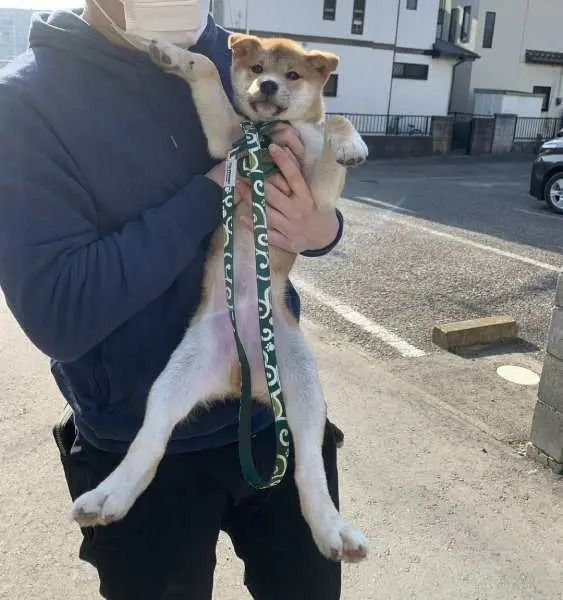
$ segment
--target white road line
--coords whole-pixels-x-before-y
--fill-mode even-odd
[[[516,212],[527,214],[539,217],[548,218],[554,223],[556,219],[561,218],[555,212],[548,213],[544,213],[532,210],[515,208],[513,211]]]
[[[514,253],[481,243],[459,236],[442,231],[433,229],[417,223],[413,223],[402,218],[394,217],[392,222],[403,226],[430,234],[439,237],[447,239],[472,247],[527,264],[546,270],[555,272],[559,272],[563,271],[563,265],[557,266]],[[374,200],[368,197],[361,197],[365,200]]]
[[[356,198],[363,201],[378,207],[387,208],[399,212],[412,214],[416,214],[416,211],[393,204],[374,199],[374,198],[362,196],[356,196]]]
[[[298,288],[319,302],[327,306],[343,318],[354,325],[359,327],[393,348],[404,357],[415,358],[425,356],[425,352],[413,346],[395,334],[351,308],[337,299],[322,292],[316,287],[297,277],[292,276],[291,280]]]
[[[557,266],[520,255],[491,246],[470,240],[466,238],[458,236],[417,224],[412,223],[401,220],[395,220],[396,223],[403,225],[409,228],[421,231],[466,245],[508,258],[543,269],[560,273],[563,269],[563,265]]]

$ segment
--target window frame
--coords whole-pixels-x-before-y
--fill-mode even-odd
[[[352,21],[351,32],[354,35],[363,35],[364,31],[365,22],[366,6],[366,0],[354,0],[353,7]],[[356,19],[359,22],[356,25]],[[357,17],[355,14],[359,13]]]
[[[487,11],[485,15],[483,33],[482,48],[487,49],[492,49],[493,47],[494,38],[496,22],[496,11]]]
[[[470,41],[471,36],[472,22],[472,5],[465,5],[463,9],[461,25],[460,36],[460,40],[462,43],[466,43]]]
[[[403,79],[421,81],[428,81],[429,77],[429,65],[422,63],[416,63],[394,62],[392,69],[392,79]],[[399,67],[402,67],[402,72],[398,73]],[[417,70],[420,71],[418,75],[412,72],[416,72]]]
[[[332,73],[326,83],[323,89],[323,96],[329,98],[336,98],[338,95],[339,75],[335,73]]]
[[[544,94],[544,100],[542,106],[541,112],[544,113],[549,112],[551,102],[552,86],[533,86],[533,90],[532,93],[537,94]]]
[[[336,20],[336,10],[337,0],[324,0],[323,9],[323,20],[334,21]]]
[[[452,43],[456,43],[458,35],[458,31],[459,23],[460,12],[459,8],[452,8],[450,15],[450,20],[448,34],[448,41]]]

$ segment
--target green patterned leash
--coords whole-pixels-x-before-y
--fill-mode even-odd
[[[275,346],[272,307],[271,279],[266,212],[265,179],[278,171],[275,163],[265,161],[271,133],[280,122],[258,123],[244,121],[241,125],[243,137],[235,143],[228,155],[223,200],[224,256],[224,267],[227,305],[232,325],[241,371],[241,392],[238,435],[239,457],[242,472],[248,483],[256,489],[266,489],[279,484],[285,475],[290,450],[289,431],[281,387]],[[276,462],[269,480],[264,480],[255,467],[252,446],[252,393],[250,365],[238,332],[235,307],[234,272],[234,198],[237,173],[250,179],[252,187],[253,223],[258,299],[258,312],[261,336],[261,344],[264,368],[273,413],[276,439]],[[238,158],[243,151],[249,152],[246,157]]]

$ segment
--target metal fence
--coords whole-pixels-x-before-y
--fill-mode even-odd
[[[370,114],[348,113],[329,113],[332,114],[340,114],[350,120],[361,135],[388,135],[411,136],[431,136],[431,128],[432,116],[408,115],[394,115]]]
[[[558,131],[562,126],[562,121],[558,118],[540,118],[518,117],[515,132],[514,141],[520,142],[527,141],[535,141],[539,136],[542,139],[551,139],[555,137]]]

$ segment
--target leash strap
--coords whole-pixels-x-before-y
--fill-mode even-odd
[[[239,459],[244,477],[251,486],[257,489],[266,489],[279,484],[286,473],[290,446],[288,425],[281,387],[275,346],[272,307],[271,278],[266,211],[265,179],[278,171],[275,163],[265,161],[268,155],[267,149],[271,142],[270,135],[280,121],[260,124],[244,121],[241,125],[243,137],[235,143],[228,155],[223,200],[224,256],[224,269],[227,303],[241,370],[241,392],[238,435]],[[252,448],[252,390],[250,365],[238,332],[236,316],[234,257],[234,199],[237,173],[251,180],[252,190],[253,224],[258,300],[258,312],[261,336],[261,345],[264,369],[274,418],[276,441],[276,462],[269,480],[263,480],[255,465]],[[247,156],[239,158],[240,153],[247,151]]]

